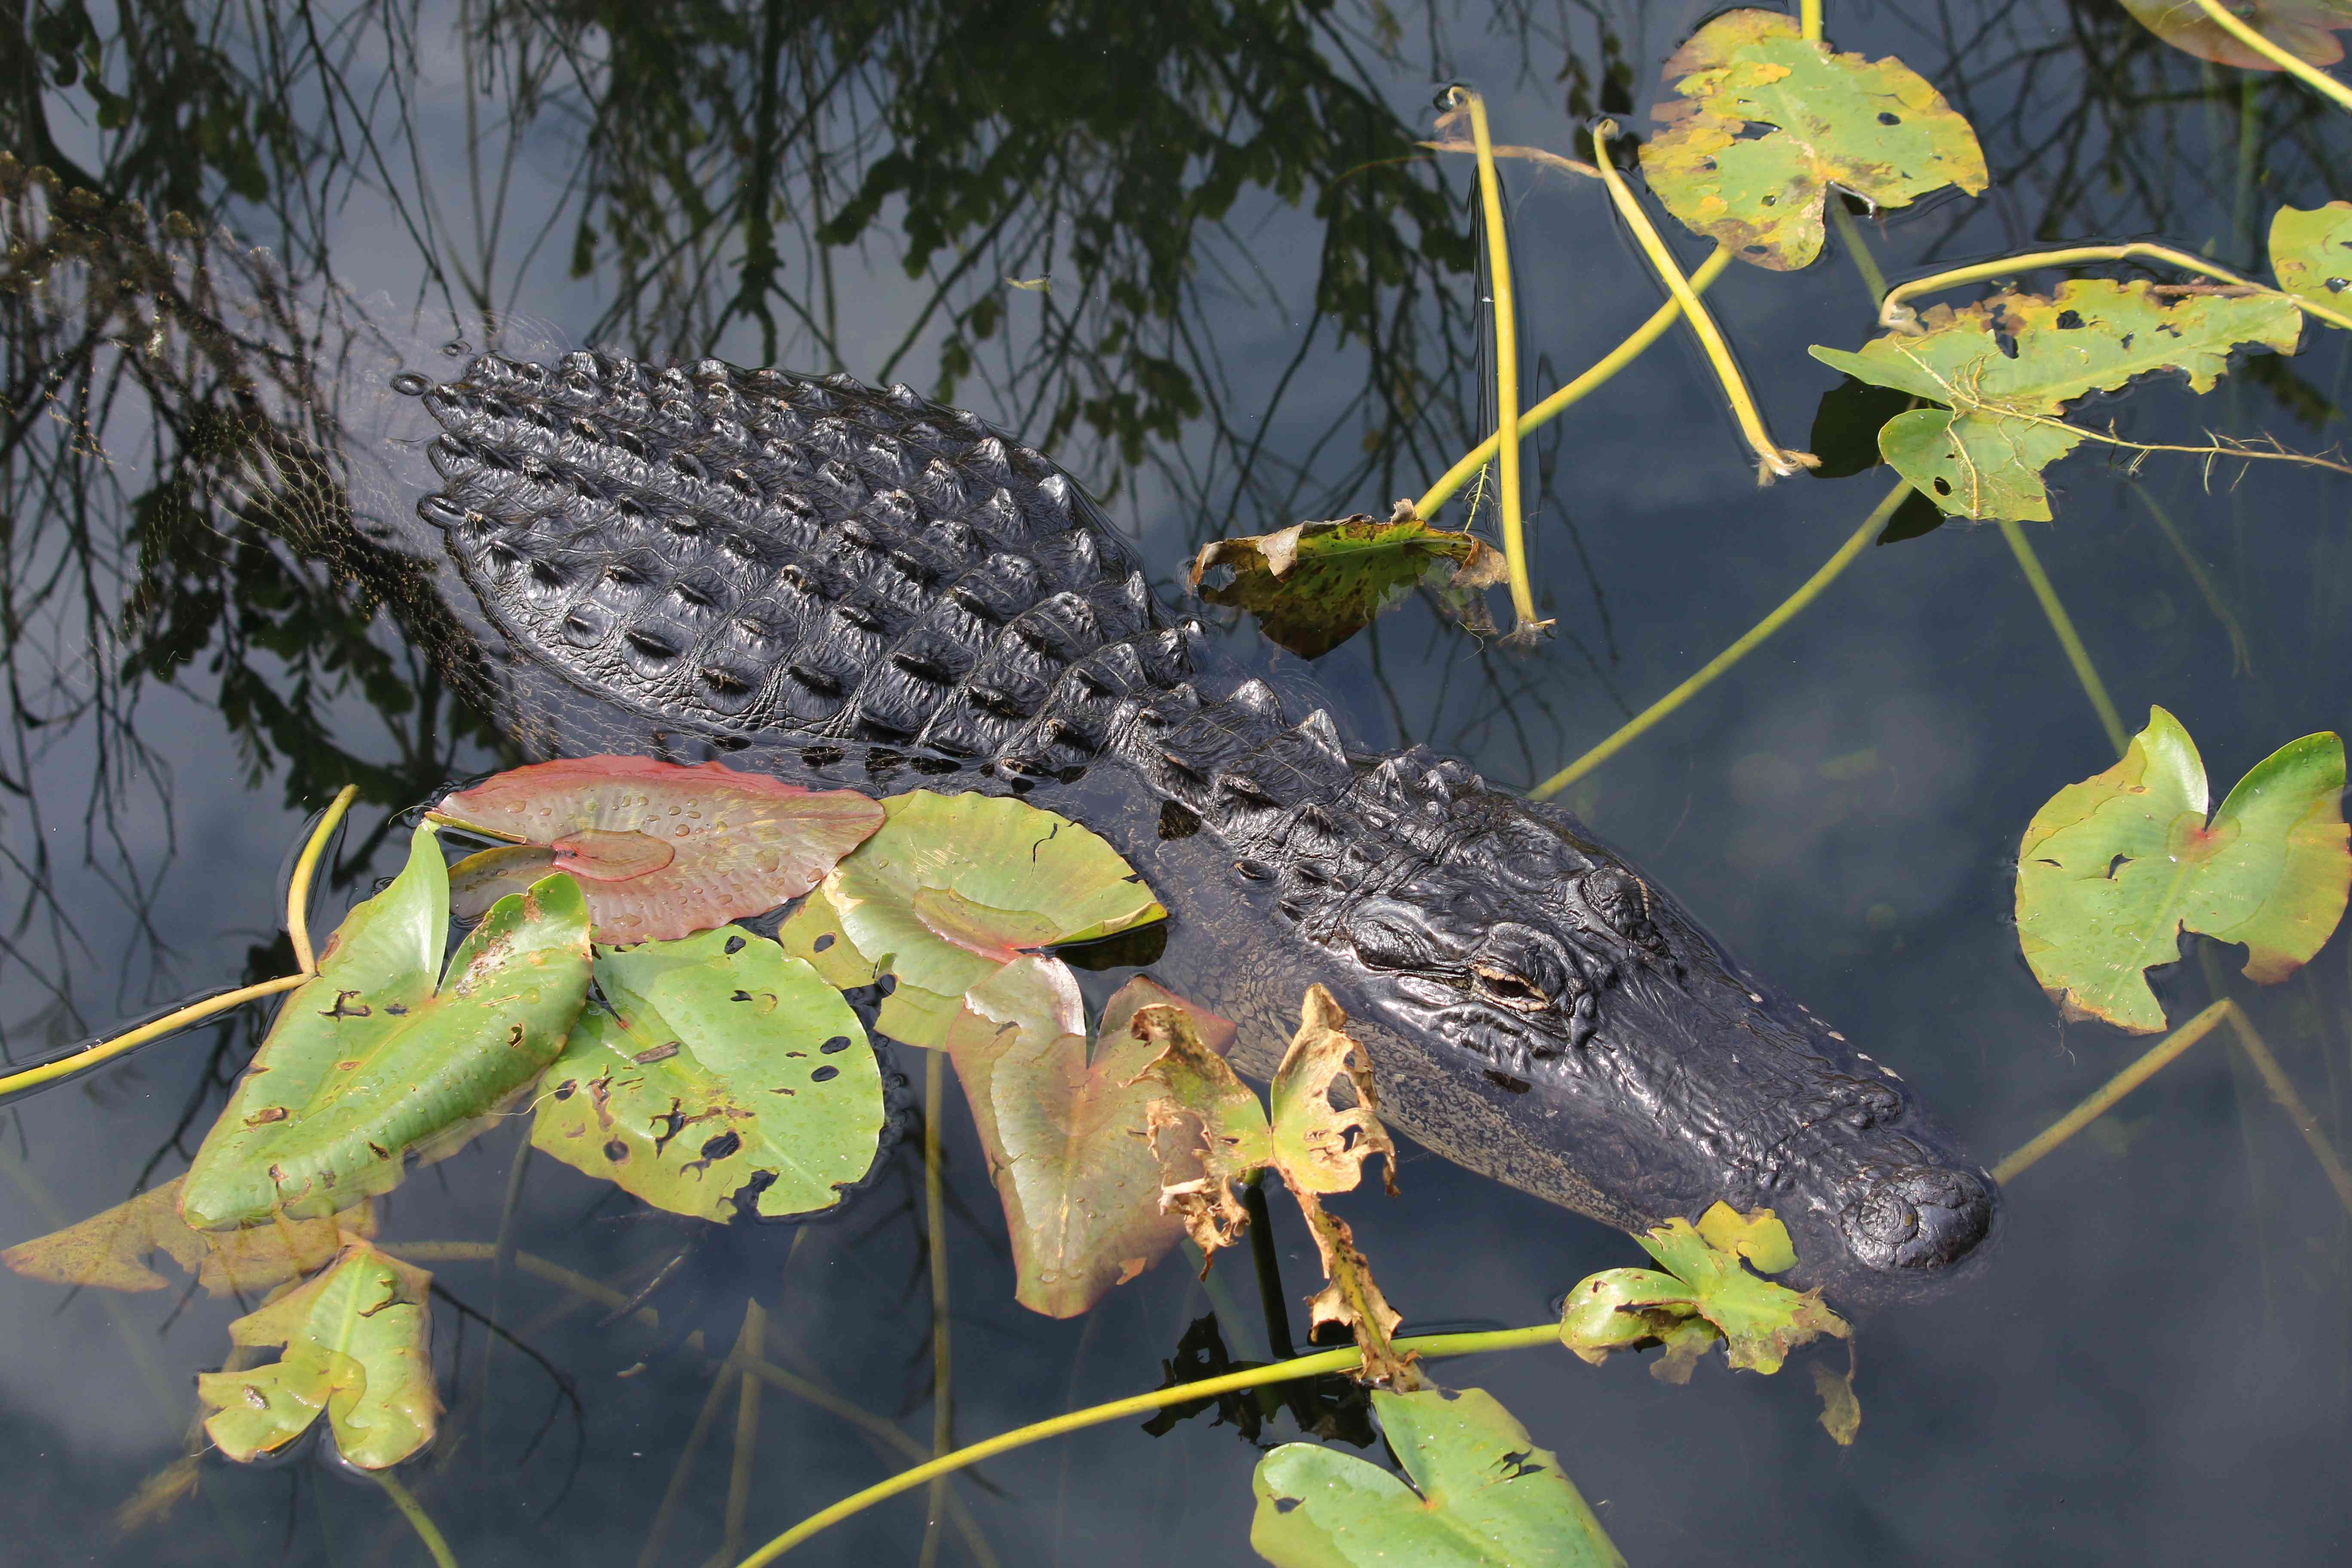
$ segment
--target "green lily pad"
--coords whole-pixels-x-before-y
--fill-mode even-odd
[[[317,976],[289,995],[270,1031],[200,1149],[181,1189],[181,1214],[192,1226],[209,1230],[262,1220],[277,1209],[297,1217],[326,1215],[398,1184],[407,1152],[428,1158],[456,1147],[556,1058],[584,1002],[590,973],[587,911],[576,881],[560,874],[499,900],[457,951],[438,985],[448,927],[446,869],[429,822],[414,833],[407,866],[387,889],[353,910],[330,941]]]
[[[1199,592],[1204,573],[1222,564],[1233,570],[1232,581],[1202,593],[1206,602],[1243,609],[1255,616],[1267,638],[1301,658],[1315,658],[1350,637],[1412,588],[1427,581],[1462,591],[1493,587],[1507,575],[1503,555],[1473,535],[1439,529],[1409,515],[1383,521],[1360,513],[1337,521],[1297,523],[1273,533],[1212,542],[1197,554],[1191,570],[1191,587]]]
[[[2138,375],[2181,373],[2195,392],[2207,392],[2225,370],[2232,349],[2252,343],[2291,354],[2299,339],[2303,314],[2288,300],[2273,296],[2157,296],[2145,281],[2076,279],[2063,283],[2055,298],[2008,292],[1957,310],[1940,304],[1919,317],[1919,333],[1894,332],[1870,342],[1859,353],[1813,346],[1812,356],[1864,382],[1903,391],[1942,405],[1899,414],[1882,427],[1878,444],[1886,461],[1947,513],[1968,518],[2047,521],[2052,516],[2042,470],[2086,438],[2059,417],[2072,400],[2096,391],[2117,391]]]
[[[2334,30],[2352,27],[2352,8],[2338,0],[2228,0],[2227,8],[2242,22],[2287,52],[2314,66],[2332,66],[2344,57]],[[2275,62],[2252,49],[2218,24],[2193,0],[2121,0],[2126,10],[2165,42],[2200,58],[2240,68],[2273,71],[2282,68]]]
[[[525,841],[469,858],[452,871],[453,896],[459,917],[472,919],[491,902],[552,871],[568,872],[582,881],[598,942],[625,943],[679,938],[769,910],[802,895],[883,822],[879,804],[856,791],[813,791],[711,762],[688,767],[636,756],[602,755],[546,763],[509,771],[444,799],[438,810],[456,820]]]
[[[198,1231],[186,1225],[177,1210],[183,1178],[173,1180],[55,1233],[16,1245],[0,1255],[0,1262],[20,1276],[53,1283],[129,1291],[161,1289],[168,1281],[143,1261],[158,1250],[170,1258],[212,1296],[253,1296],[308,1273],[336,1256],[348,1234],[364,1238],[374,1236],[377,1223],[369,1199],[328,1217],[296,1221],[278,1215],[259,1226],[225,1231]]]
[[[1698,1354],[1719,1334],[1733,1369],[1777,1373],[1790,1351],[1822,1335],[1846,1339],[1851,1328],[1812,1291],[1796,1291],[1747,1271],[1737,1253],[1716,1247],[1687,1221],[1676,1218],[1635,1238],[1662,1269],[1619,1268],[1591,1276],[1570,1290],[1561,1326],[1562,1343],[1595,1365],[1611,1352],[1653,1342],[1666,1343],[1668,1354],[1653,1371],[1666,1381],[1684,1382]]]
[[[725,927],[682,940],[597,950],[594,976],[609,1008],[588,1008],[538,1087],[532,1145],[661,1208],[724,1223],[744,1207],[766,1218],[807,1214],[835,1206],[842,1186],[863,1179],[873,1163],[887,1115],[877,1062],[856,1014],[811,966],[753,933]]]
[[[1141,976],[1129,981],[1106,1005],[1100,1039],[1089,1056],[1082,998],[1068,965],[1046,954],[1013,961],[968,992],[945,1043],[967,1097],[1008,1225],[1021,1305],[1053,1318],[1075,1317],[1159,1260],[1185,1232],[1181,1219],[1160,1208],[1160,1167],[1148,1136],[1147,1111],[1159,1086],[1139,1077],[1159,1048],[1129,1026],[1139,1006],[1184,1005]],[[1185,1009],[1197,1026],[1230,1041],[1233,1026],[1196,1009]]]
[[[2269,255],[2279,289],[2341,313],[2352,307],[2352,202],[2337,200],[2309,211],[2283,206],[2273,216],[2269,234]],[[2347,16],[2345,25],[2352,27],[2352,16]]]
[[[886,824],[835,868],[777,932],[785,952],[808,960],[829,983],[845,990],[870,984],[886,973],[897,982],[878,1014],[878,1031],[909,1045],[940,1049],[968,991],[1028,949],[1101,938],[1166,916],[1133,869],[1100,837],[1076,823],[1013,798],[917,791],[883,800]]]
[[[283,1346],[279,1360],[258,1367],[199,1374],[198,1397],[213,1412],[205,1421],[205,1433],[226,1457],[241,1462],[282,1447],[304,1433],[323,1411],[341,1458],[362,1469],[382,1469],[400,1463],[433,1440],[440,1410],[430,1355],[429,1275],[353,1238],[325,1273],[230,1324],[231,1342],[240,1346]]]
[[[1516,1417],[1486,1391],[1426,1389],[1403,1394],[1375,1389],[1370,1395],[1382,1427],[1411,1483],[1355,1456],[1301,1442],[1278,1447],[1261,1460],[1252,1479],[1257,1505],[1251,1533],[1251,1547],[1276,1568],[1365,1568],[1410,1564],[1413,1568],[1606,1568],[1624,1562],[1552,1452],[1538,1447]]]
[[[1825,43],[1802,38],[1796,17],[1749,8],[1724,13],[1706,24],[1666,62],[1662,75],[1679,97],[1652,108],[1662,129],[1639,149],[1643,173],[1663,203],[1686,226],[1731,248],[1742,259],[1776,271],[1806,267],[1822,247],[1824,206],[1833,186],[1883,207],[1899,207],[1948,184],[1972,195],[1984,190],[1990,176],[1973,130],[1931,85],[1898,60],[1832,53]]]
[[[2352,875],[2340,796],[2346,781],[2343,746],[2332,731],[2307,736],[2282,747],[2247,773],[2208,822],[2209,783],[2194,743],[2172,714],[2157,707],[2120,763],[2096,776],[2057,792],[2034,816],[2021,844],[2016,910],[2021,947],[2038,981],[2069,1016],[2096,1017],[2138,1034],[2160,1031],[2167,1021],[2143,972],[2177,960],[2183,930],[2249,947],[2245,974],[2262,984],[2284,979],[2317,952],[2341,920]]]

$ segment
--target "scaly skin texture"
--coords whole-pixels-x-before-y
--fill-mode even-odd
[[[1673,900],[1564,813],[1496,791],[1468,769],[1415,748],[1383,759],[1350,753],[1326,711],[1290,715],[1266,685],[1206,671],[1196,624],[1169,616],[1076,483],[1045,458],[909,392],[705,363],[660,372],[607,355],[573,353],[550,368],[486,356],[423,398],[444,433],[427,448],[445,487],[420,503],[516,670],[541,685],[536,710],[556,744],[605,750],[617,733],[664,755],[698,745],[810,783],[1020,793],[1087,824],[1130,858],[1172,912],[1160,977],[1243,1025],[1240,1065],[1267,1074],[1308,983],[1329,985],[1367,1038],[1391,1121],[1443,1155],[1516,1186],[1630,1229],[1699,1214],[1712,1202],[1773,1206],[1792,1227],[1805,1281],[1853,1310],[1941,1284],[1988,1237],[1997,1194],[1889,1072],[1727,955]]]

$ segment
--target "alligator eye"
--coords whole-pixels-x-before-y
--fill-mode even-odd
[[[1540,1011],[1549,1006],[1552,999],[1533,983],[1521,976],[1485,964],[1475,967],[1477,991],[1488,1000],[1515,1010],[1529,1012]]]

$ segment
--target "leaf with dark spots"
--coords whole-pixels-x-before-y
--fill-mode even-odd
[[[2284,205],[2273,217],[2267,248],[2280,289],[2342,314],[2352,309],[2352,202],[2337,200],[2308,212]],[[2346,15],[2343,25],[2352,27],[2352,14]]]
[[[2071,1016],[2096,1017],[2135,1033],[2159,1032],[2167,1020],[2144,971],[2178,961],[2183,930],[2247,945],[2246,975],[2265,984],[2285,979],[2320,950],[2342,918],[2352,877],[2341,798],[2346,778],[2342,742],[2333,731],[2307,736],[2282,747],[2250,771],[2208,819],[2209,785],[2195,743],[2171,714],[2153,707],[2147,723],[2116,766],[2058,792],[2035,814],[2021,840],[2015,905],[2020,947],[2043,989]]]
[[[1201,550],[1191,566],[1191,585],[1210,603],[1242,609],[1255,616],[1266,638],[1302,658],[1316,658],[1357,633],[1411,588],[1425,584],[1465,594],[1503,582],[1506,574],[1502,555],[1474,535],[1434,528],[1403,508],[1385,522],[1363,513],[1331,521],[1302,522],[1270,534],[1216,541]],[[1233,571],[1231,582],[1202,590],[1202,574],[1221,565]]]
[[[1308,1444],[1282,1445],[1262,1458],[1252,1480],[1258,1505],[1251,1531],[1251,1547],[1276,1568],[1360,1568],[1408,1563],[1416,1568],[1622,1568],[1623,1560],[1553,1453],[1536,1445],[1523,1426],[1492,1395],[1480,1389],[1431,1389],[1403,1394],[1375,1389],[1371,1401],[1390,1446],[1406,1472],[1403,1479],[1359,1458]]]
[[[168,1282],[143,1261],[159,1250],[193,1275],[210,1295],[253,1296],[307,1273],[333,1258],[342,1244],[340,1232],[368,1238],[375,1234],[376,1223],[370,1200],[324,1218],[296,1221],[279,1217],[248,1228],[201,1232],[187,1226],[177,1212],[181,1182],[178,1178],[58,1232],[19,1244],[0,1254],[0,1263],[23,1277],[53,1283],[130,1291],[162,1289]]]
[[[1025,951],[1055,944],[1091,942],[1165,918],[1165,911],[1117,852],[1087,828],[1016,799],[918,791],[885,799],[886,825],[835,868],[778,931],[784,950],[809,960],[830,983],[846,989],[894,979],[878,1016],[879,1032],[910,1045],[940,1049],[968,991]]]
[[[836,1205],[841,1186],[861,1180],[874,1163],[886,1114],[878,1064],[856,1016],[814,970],[766,938],[721,928],[678,941],[596,950],[596,983],[611,1008],[589,1011],[542,1079],[531,1133],[533,1146],[590,1175],[605,1177],[647,1203],[675,1212],[725,1223],[744,1205],[763,1218],[813,1213]],[[804,1065],[819,1050],[828,1054],[814,1071]]]
[[[407,865],[387,889],[352,910],[328,944],[317,975],[292,994],[199,1151],[182,1185],[181,1211],[190,1224],[205,1230],[260,1221],[278,1209],[296,1216],[320,1216],[398,1184],[409,1152],[432,1159],[455,1150],[557,1056],[585,1000],[590,969],[586,909],[573,879],[558,874],[494,905],[441,971],[448,923],[446,869],[430,822],[413,834]]]
[[[635,756],[593,756],[517,768],[445,798],[438,810],[456,821],[524,843],[485,851],[458,864],[451,877],[458,915],[468,918],[491,900],[551,868],[580,878],[601,943],[674,939],[771,910],[803,894],[884,821],[880,805],[855,791],[812,791],[712,762],[688,767]]]

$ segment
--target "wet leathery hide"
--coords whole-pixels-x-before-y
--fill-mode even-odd
[[[1414,748],[1382,758],[1354,752],[1328,711],[1283,701],[1265,681],[1211,668],[1197,626],[1157,603],[1136,563],[1074,480],[1044,457],[910,391],[703,363],[667,370],[582,352],[543,365],[485,355],[422,398],[441,433],[426,449],[442,486],[416,509],[444,537],[457,574],[541,708],[612,717],[548,722],[558,745],[608,750],[617,725],[660,755],[694,749],[831,785],[1016,791],[1087,824],[1130,858],[1172,912],[1161,978],[1242,1024],[1241,1065],[1268,1073],[1309,983],[1329,985],[1370,1047],[1390,1121],[1466,1167],[1624,1227],[1768,1203],[1791,1225],[1803,1279],[1852,1310],[1939,1286],[1984,1248],[1999,1196],[1894,1074],[1727,955],[1674,900],[1565,813],[1499,792],[1462,763]]]

